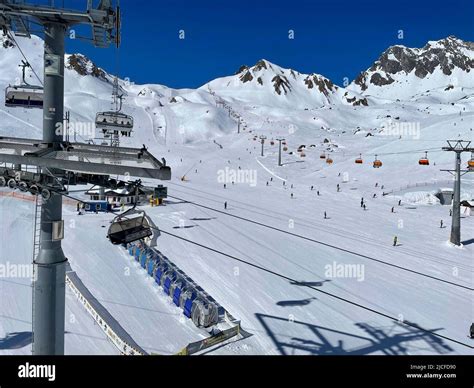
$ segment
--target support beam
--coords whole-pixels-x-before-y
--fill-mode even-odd
[[[450,240],[451,243],[457,245],[461,245],[461,236],[460,213],[460,203],[461,181],[461,152],[456,152],[455,172],[454,193],[452,215],[452,220]]]
[[[444,152],[445,151],[455,152],[455,170],[441,170],[453,173],[455,178],[454,183],[454,188],[452,208],[452,218],[450,240],[452,244],[459,246],[461,245],[461,221],[460,212],[461,180],[461,156],[463,152],[474,152],[474,148],[470,147],[471,142],[462,140],[448,140],[448,147],[443,147]],[[469,170],[465,172],[471,171]]]
[[[51,197],[41,206],[41,218],[40,249],[38,255],[34,260],[35,273],[36,277],[33,288],[33,355],[64,355],[65,306],[65,274],[67,261],[61,246],[61,240],[55,240],[53,233],[53,223],[62,221],[62,198],[60,194],[52,193]],[[62,133],[56,133],[57,124],[63,122],[64,97],[64,50],[65,26],[60,24],[45,24],[44,87],[43,134],[43,141],[50,144],[53,149],[59,150],[62,139]]]
[[[261,137],[260,135],[261,145],[261,156],[264,157],[264,145],[265,141],[267,138],[267,137],[262,135]]]
[[[285,139],[279,138],[277,139],[276,139],[279,143],[279,147],[278,162],[278,166],[282,166],[282,142],[286,140]]]

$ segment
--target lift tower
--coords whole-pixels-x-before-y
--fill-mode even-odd
[[[265,141],[267,138],[267,137],[263,135],[262,134],[259,138],[261,142],[261,156],[264,157],[264,147]]]
[[[22,144],[15,143],[15,139],[1,139],[7,141],[0,148],[26,149],[30,152],[21,155],[1,154],[0,161],[28,165],[36,165],[44,175],[48,175],[58,182],[65,173],[65,165],[69,164],[73,170],[86,171],[67,157],[62,161],[61,153],[67,153],[63,142],[62,133],[58,133],[57,128],[62,128],[64,113],[64,71],[65,33],[71,27],[77,25],[90,25],[92,29],[92,38],[87,38],[97,47],[108,47],[111,42],[120,43],[120,10],[112,6],[111,0],[101,0],[95,8],[92,0],[87,0],[87,11],[79,11],[40,5],[19,0],[0,0],[0,28],[7,33],[13,32],[19,36],[30,36],[29,24],[34,23],[43,27],[44,31],[44,97],[43,120],[43,139],[40,143],[23,139]],[[67,260],[60,245],[63,234],[62,207],[62,195],[55,190],[51,190],[42,206],[41,217],[40,249],[38,255],[34,258],[35,276],[33,290],[33,355],[64,355],[65,297],[65,274]],[[75,148],[69,145],[68,151]],[[7,169],[3,174],[9,174]]]
[[[470,171],[471,170],[461,170],[461,154],[464,152],[474,152],[474,148],[470,147],[471,141],[455,140],[448,140],[448,147],[443,147],[444,152],[445,151],[455,152],[455,170],[443,170],[441,171],[449,172],[454,175],[454,188],[452,210],[452,220],[450,242],[455,245],[461,245],[461,231],[460,208],[461,182],[461,176]]]
[[[278,162],[278,166],[282,166],[282,142],[286,141],[285,140],[284,138],[279,138],[275,139],[279,142],[279,147]]]

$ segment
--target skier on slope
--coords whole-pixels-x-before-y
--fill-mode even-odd
[[[227,210],[227,201],[225,201],[224,205],[224,209]]]
[[[398,242],[398,237],[396,236],[394,236],[393,242],[393,246],[397,246]]]
[[[443,228],[444,225],[443,220],[440,220],[440,228]]]

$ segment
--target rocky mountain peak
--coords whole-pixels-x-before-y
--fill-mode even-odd
[[[464,41],[453,36],[448,37],[437,41],[430,41],[422,48],[410,48],[400,45],[391,46],[386,50],[381,55],[368,70],[361,72],[354,82],[357,85],[364,91],[372,84],[376,86],[382,86],[394,83],[396,75],[406,75],[413,72],[417,78],[422,79],[434,73],[437,68],[446,76],[450,76],[456,68],[468,73],[474,68],[474,43]]]

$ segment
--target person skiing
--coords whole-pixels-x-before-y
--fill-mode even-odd
[[[79,212],[80,208],[80,204],[78,201],[77,206],[77,212]]]
[[[312,184],[311,189],[312,192],[314,188],[314,187]]]
[[[226,185],[225,183],[223,186],[225,190],[227,186]]]
[[[319,197],[320,195],[320,193],[318,189],[317,194]]]
[[[227,201],[225,201],[224,205],[224,209],[227,210]]]
[[[341,185],[337,184],[337,192],[341,191],[340,190],[340,186]]]
[[[443,220],[440,220],[440,228],[443,228],[444,222],[443,224]]]
[[[361,205],[362,208],[364,204],[364,199],[362,196],[361,201],[360,203]]]
[[[366,209],[366,205],[364,202],[363,206],[364,212]]]
[[[391,213],[394,213],[394,207],[391,208]]]
[[[291,194],[291,198],[292,200],[294,196],[292,192]]]
[[[325,210],[324,215],[324,219],[327,219],[327,214]]]
[[[398,206],[401,206],[401,198],[398,202]]]
[[[449,214],[449,216],[452,216],[452,209],[450,209]]]
[[[377,196],[377,194],[375,192],[373,195],[374,200]]]
[[[378,187],[378,182],[376,182],[375,187]]]
[[[394,236],[393,242],[393,246],[397,246],[398,242],[398,240],[397,236]]]

